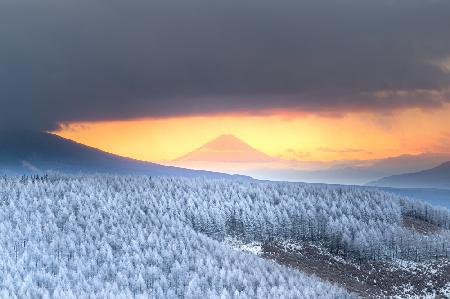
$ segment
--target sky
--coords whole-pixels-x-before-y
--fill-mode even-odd
[[[450,153],[450,104],[444,108],[425,111],[414,109],[396,112],[395,115],[381,115],[377,113],[354,113],[343,116],[318,116],[314,114],[292,114],[277,111],[261,115],[213,115],[177,117],[151,118],[136,120],[72,123],[56,131],[58,135],[111,152],[125,156],[147,161],[168,162],[196,149],[222,134],[232,134],[256,148],[272,156],[287,160],[310,161],[355,160],[366,160],[379,159],[407,154],[416,154],[428,152],[443,153]]]
[[[115,153],[149,161],[167,161],[182,155],[221,134],[234,134],[265,153],[285,159],[307,160],[372,159],[408,153],[450,152],[450,2],[446,0],[235,0],[222,1],[216,0],[109,0],[2,0],[0,6],[0,128],[48,131]]]

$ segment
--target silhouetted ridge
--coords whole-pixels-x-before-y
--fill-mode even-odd
[[[86,173],[99,173],[145,175],[195,176],[224,177],[232,177],[224,174],[206,171],[199,171],[161,165],[127,158],[112,154],[48,133],[28,131],[10,131],[4,130],[0,132],[0,174],[14,175],[53,172],[58,172],[71,174]]]
[[[388,187],[411,188],[431,188],[450,189],[450,160],[434,168],[418,172],[391,176],[383,178],[374,182],[370,182],[369,185],[376,186]]]

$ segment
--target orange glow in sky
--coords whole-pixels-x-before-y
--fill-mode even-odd
[[[170,161],[191,151],[222,134],[232,134],[261,151],[273,156],[291,160],[320,160],[325,161],[351,159],[374,159],[405,154],[415,154],[425,152],[450,152],[450,106],[441,109],[424,111],[413,109],[386,115],[378,113],[352,113],[339,117],[331,117],[286,113],[278,111],[270,115],[233,115],[199,116],[130,120],[74,123],[67,124],[55,133],[63,137],[116,154],[141,160],[159,162]]]

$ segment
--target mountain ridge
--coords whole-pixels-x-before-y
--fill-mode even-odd
[[[166,166],[150,162],[142,161],[120,156],[110,153],[49,133],[29,131],[20,131],[20,132],[4,130],[0,132],[0,174],[14,175],[57,172],[68,174],[105,173],[111,174],[146,175],[181,176],[204,176],[222,178],[233,177],[227,174],[217,172],[198,170],[194,170],[172,166]]]
[[[375,181],[370,182],[366,185],[373,186],[387,187],[406,188],[429,188],[446,189],[450,189],[450,160],[430,169],[410,173],[388,176]]]

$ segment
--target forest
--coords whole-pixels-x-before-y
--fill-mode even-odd
[[[277,241],[299,244],[306,242],[317,244],[332,253],[354,261],[399,259],[413,261],[444,258],[450,253],[450,236],[447,232],[424,235],[402,226],[402,218],[406,216],[418,218],[443,228],[450,228],[450,210],[371,189],[352,187],[221,179],[191,178],[111,176],[36,176],[18,178],[0,177],[0,298],[130,298],[346,298],[353,297],[347,291],[313,276],[285,267],[251,254],[237,251],[225,244],[224,239],[233,238],[245,243],[257,242],[266,243]]]

